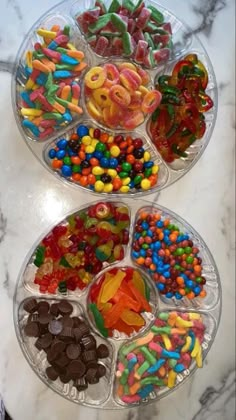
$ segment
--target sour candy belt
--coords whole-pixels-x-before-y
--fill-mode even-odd
[[[79,105],[80,93],[80,88],[78,80],[87,65],[84,59],[84,53],[78,50],[70,41],[70,28],[67,24],[63,29],[59,25],[55,25],[49,30],[40,27],[36,32],[42,38],[42,42],[36,42],[33,50],[26,51],[26,63],[23,71],[26,81],[21,93],[21,97],[20,112],[23,118],[22,125],[26,130],[27,128],[36,138],[43,139],[51,135],[56,130],[69,124],[75,117],[83,112]]]

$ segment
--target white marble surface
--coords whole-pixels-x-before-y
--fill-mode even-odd
[[[14,290],[18,273],[27,252],[40,234],[65,213],[86,202],[92,201],[95,197],[88,197],[79,193],[74,188],[66,187],[48,173],[32,155],[22,140],[13,116],[10,97],[11,71],[16,52],[25,34],[37,18],[57,1],[34,2],[29,0],[1,0],[0,29],[0,99],[1,121],[0,162],[1,173],[0,180],[0,327],[1,334],[0,347],[0,392],[3,396],[7,409],[14,420],[65,420],[69,418],[81,420],[89,419],[140,420],[233,420],[235,416],[234,397],[235,375],[235,330],[234,307],[235,300],[234,287],[235,280],[234,265],[234,198],[235,116],[234,30],[235,0],[179,0],[174,2],[170,0],[162,0],[162,4],[188,23],[199,36],[208,52],[214,67],[219,87],[219,109],[217,123],[210,143],[201,159],[187,175],[175,184],[162,192],[159,198],[160,204],[170,208],[190,222],[203,237],[213,254],[218,266],[221,277],[223,294],[223,308],[221,322],[215,342],[205,362],[204,369],[200,370],[185,384],[177,391],[158,403],[142,408],[113,413],[83,408],[75,405],[61,398],[45,386],[35,375],[23,357],[15,336],[12,314]]]

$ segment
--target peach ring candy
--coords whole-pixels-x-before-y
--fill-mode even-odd
[[[159,105],[161,101],[162,96],[160,92],[156,90],[152,90],[154,91],[149,91],[144,97],[142,104],[142,111],[145,113],[152,113]]]
[[[131,130],[138,126],[138,125],[142,124],[144,120],[144,116],[142,112],[138,110],[134,110],[136,111],[130,111],[127,113],[125,115],[123,123],[123,127],[128,130]]]
[[[120,79],[118,68],[117,70],[116,66],[110,63],[106,63],[108,64],[105,64],[103,68],[104,68],[105,71],[107,76],[106,81],[106,87],[110,87],[111,86],[119,83],[119,77]]]
[[[111,100],[109,97],[109,92],[108,88],[102,87],[103,88],[95,89],[93,92],[93,96],[97,104],[98,105],[102,107],[102,108],[111,106]]]
[[[130,94],[129,93],[123,86],[119,85],[116,85],[112,86],[109,93],[110,95],[110,97],[113,101],[114,102],[118,104],[119,106],[126,107],[130,104],[131,100]]]
[[[92,89],[96,89],[102,87],[106,79],[106,73],[104,69],[101,67],[98,66],[91,68],[87,73],[84,80],[87,86]]]
[[[130,91],[134,91],[138,89],[142,82],[142,80],[141,78],[136,71],[129,69],[125,69],[121,71],[120,76],[120,80],[123,86]]]

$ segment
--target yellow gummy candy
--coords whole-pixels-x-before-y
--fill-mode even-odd
[[[168,381],[167,385],[169,388],[173,388],[175,384],[176,376],[177,378],[177,374],[178,373],[174,372],[174,370],[170,370],[168,376]]]

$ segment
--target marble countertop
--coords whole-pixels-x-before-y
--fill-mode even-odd
[[[219,108],[217,121],[212,138],[202,158],[188,174],[176,183],[162,192],[158,198],[159,203],[173,210],[194,226],[207,243],[217,263],[221,278],[223,295],[223,306],[221,322],[214,344],[205,361],[204,369],[198,371],[190,380],[174,393],[157,403],[142,408],[125,410],[121,412],[107,412],[80,407],[63,399],[45,386],[37,377],[31,369],[21,353],[15,334],[12,315],[14,290],[19,270],[27,253],[40,234],[46,230],[55,220],[62,218],[65,213],[87,202],[93,201],[94,197],[81,194],[76,189],[62,184],[48,172],[43,167],[33,156],[23,141],[16,125],[12,111],[10,90],[12,66],[19,46],[30,27],[48,8],[56,4],[55,0],[48,2],[35,2],[28,0],[2,0],[0,19],[0,97],[1,121],[0,162],[1,171],[0,182],[0,328],[1,333],[0,348],[0,391],[7,409],[14,420],[64,420],[68,418],[82,420],[89,419],[138,420],[229,420],[235,419],[234,404],[235,371],[234,266],[235,239],[234,217],[235,213],[234,202],[235,115],[234,30],[235,0],[179,0],[174,2],[170,0],[162,0],[162,4],[168,8],[187,23],[199,37],[207,50],[215,70],[219,92]]]

